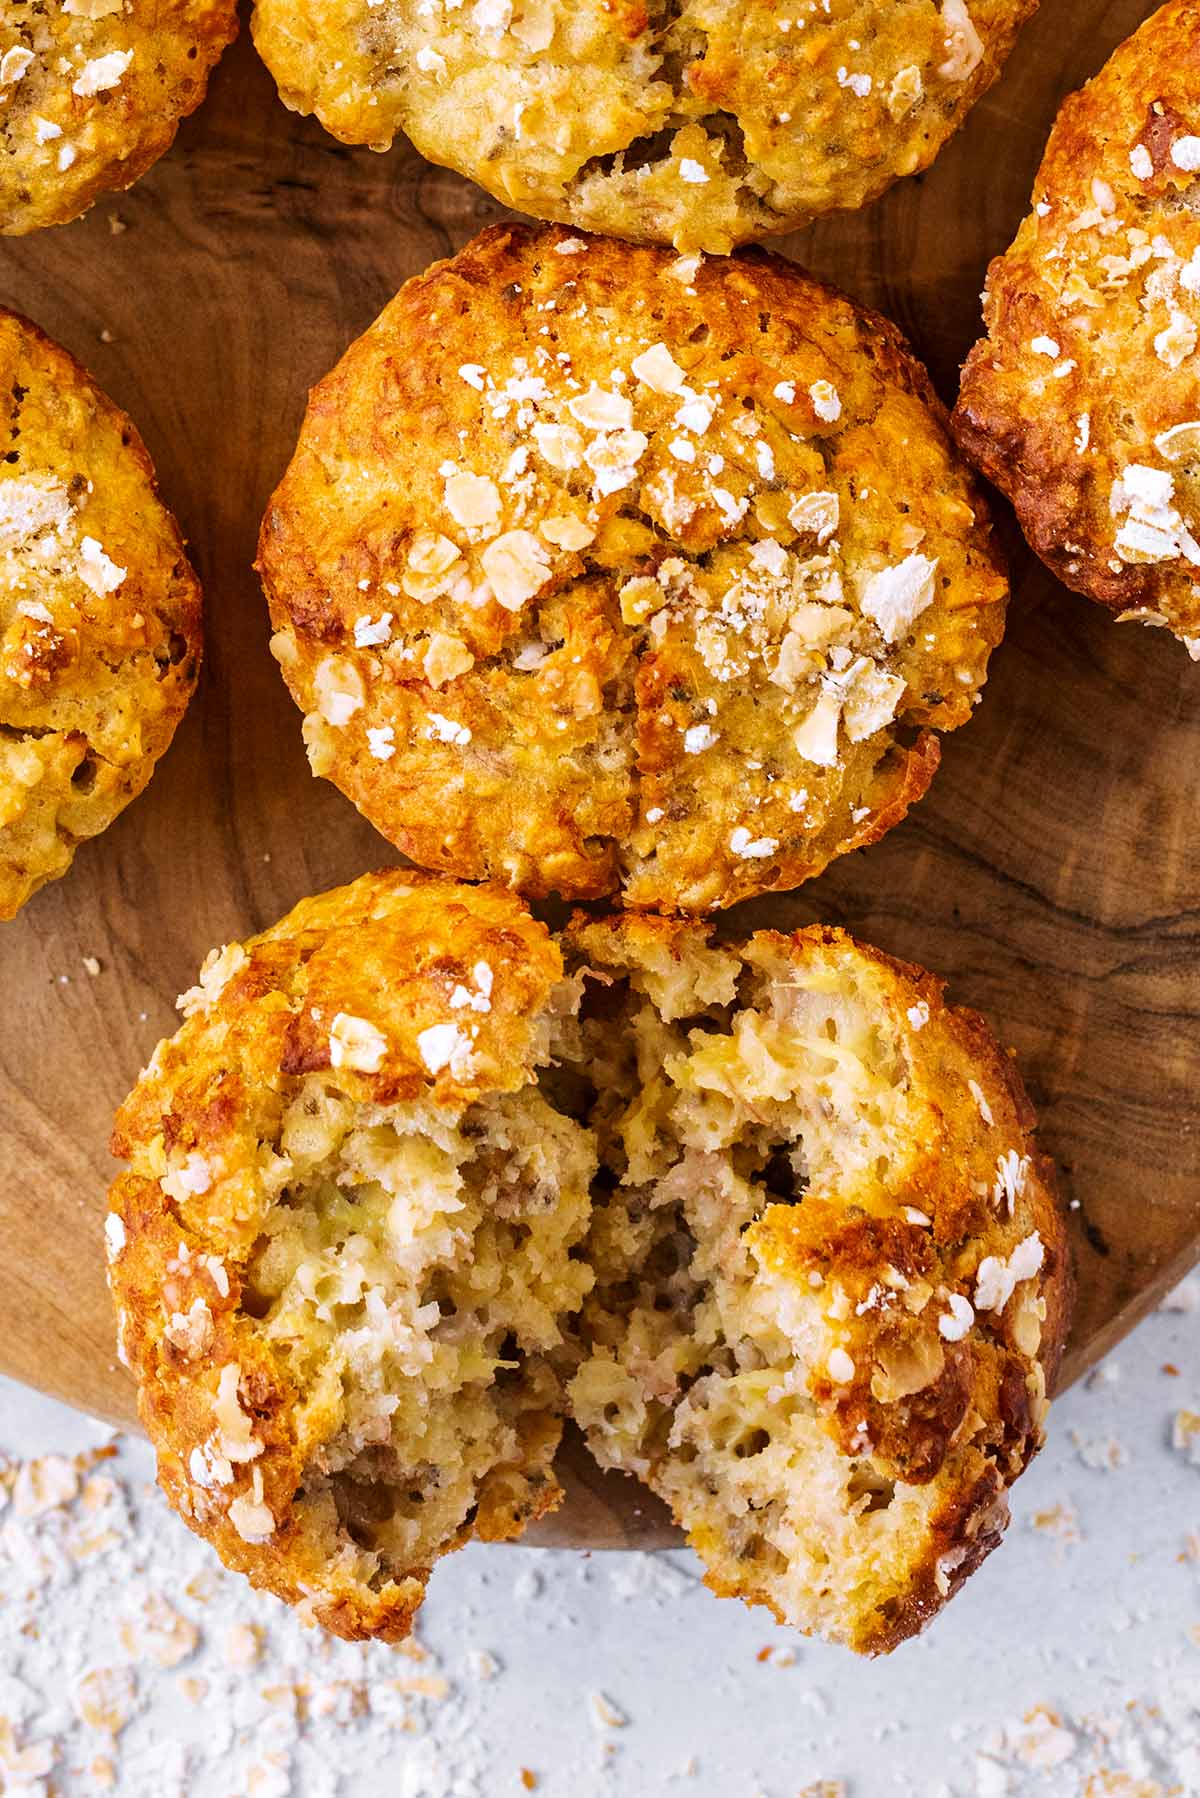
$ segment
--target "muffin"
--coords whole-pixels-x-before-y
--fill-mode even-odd
[[[187,1022],[159,1049],[117,1118],[112,1150],[132,1165],[115,1183],[106,1233],[124,1357],[138,1378],[141,1416],[158,1452],[159,1481],[186,1523],[214,1544],[223,1560],[341,1636],[406,1636],[434,1561],[469,1538],[503,1539],[558,1502],[552,1466],[564,1405],[548,1352],[560,1344],[559,1316],[577,1310],[592,1274],[573,1254],[586,1228],[595,1156],[586,1130],[548,1105],[536,1086],[557,1009],[570,1002],[558,948],[512,895],[390,871],[303,903],[265,934],[209,957],[197,986],[180,1000]]]
[[[1031,546],[1061,581],[1127,620],[1169,629],[1200,659],[1200,118],[1200,4],[1176,0],[1153,14],[1084,89],[1067,99],[1054,126],[1034,188],[1034,205],[1011,246],[989,269],[984,312],[987,333],[967,358],[953,423],[960,442],[982,470],[1010,497]]]
[[[195,684],[201,655],[201,600],[177,524],[159,499],[149,456],[129,418],[106,398],[76,361],[25,319],[0,310],[0,393],[4,394],[6,450],[0,459],[0,890],[0,919],[10,918],[36,890],[68,869],[78,843],[101,832],[145,786],[185,710]]]
[[[115,1182],[105,1236],[121,1341],[168,1498],[224,1560],[337,1634],[398,1640],[408,1632],[434,1562],[470,1537],[511,1538],[561,1497],[552,1464],[565,1415],[575,1416],[602,1465],[636,1474],[670,1501],[719,1590],[770,1604],[780,1618],[870,1653],[920,1628],[1000,1538],[1007,1488],[1040,1442],[1046,1395],[1066,1328],[1069,1292],[1060,1216],[1018,1076],[977,1017],[944,1009],[937,981],[822,929],[718,947],[700,923],[640,916],[574,922],[559,944],[510,892],[394,869],[304,903],[264,935],[213,954],[181,1004],[187,1022],[156,1054],[117,1118],[113,1152],[132,1165]]]
[[[891,324],[765,254],[711,261],[541,228],[497,227],[405,287],[313,393],[295,454],[264,518],[259,559],[275,630],[272,646],[302,712],[309,757],[395,845],[422,866],[580,899],[620,892],[629,906],[702,911],[808,880],[837,855],[878,839],[926,789],[938,762],[938,734],[968,720],[1002,629],[1007,587],[983,500],[955,450],[926,375]]]
[[[831,210],[859,207],[899,177],[926,168],[999,72],[1033,0],[898,0],[831,0],[787,14],[763,0],[732,6],[705,0],[649,9],[626,0],[497,0],[471,6],[396,0],[383,7],[366,0],[257,0],[251,29],[287,106],[316,116],[337,138],[383,150],[403,131],[426,157],[476,180],[503,203],[539,217],[617,236],[721,253],[740,242],[793,228]]]
[[[1071,1292],[1062,1213],[1017,1071],[977,1015],[945,1007],[940,982],[827,929],[757,934],[741,946],[716,945],[696,922],[633,917],[572,926],[567,955],[587,980],[572,1052],[597,1092],[591,1120],[612,1190],[598,1197],[585,1250],[597,1277],[573,1336],[578,1367],[567,1389],[571,1408],[600,1464],[637,1475],[670,1504],[717,1592],[767,1606],[780,1621],[872,1655],[923,1628],[997,1543],[1008,1518],[1006,1491],[1041,1443],[1046,1403],[1067,1328]]]
[[[237,31],[236,0],[164,0],[150,8],[124,0],[65,0],[50,6],[30,6],[6,0],[0,59],[0,101],[6,158],[0,178],[0,232],[19,235],[78,217],[104,192],[129,188],[171,145],[179,123],[203,100],[210,70]]]

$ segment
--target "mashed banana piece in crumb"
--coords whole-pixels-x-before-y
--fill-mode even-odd
[[[1063,1223],[1049,1167],[1030,1137],[1032,1115],[1014,1067],[976,1015],[945,1008],[935,979],[818,926],[789,938],[762,931],[739,950],[712,942],[701,926],[649,917],[572,925],[567,960],[585,972],[585,999],[559,1054],[591,1084],[593,1126],[612,1190],[598,1196],[586,1249],[597,1279],[571,1337],[570,1408],[600,1464],[639,1475],[670,1504],[718,1592],[767,1605],[780,1620],[867,1653],[883,1652],[921,1628],[996,1544],[1007,1520],[1006,1490],[1041,1443],[1047,1396],[1066,1333],[1071,1290]]]
[[[989,268],[984,309],[985,334],[966,360],[953,425],[966,452],[1010,498],[1032,547],[1064,584],[1114,611],[1118,621],[1169,629],[1200,661],[1200,3],[1170,0],[1123,43],[1089,84],[1063,102],[1034,185],[1033,205],[1010,248]]]
[[[156,1054],[116,1121],[113,1150],[132,1165],[115,1183],[105,1237],[120,1334],[169,1499],[226,1561],[340,1635],[399,1639],[408,1632],[434,1560],[471,1537],[512,1537],[561,1497],[552,1466],[564,1414],[575,1416],[600,1464],[636,1474],[667,1499],[707,1565],[713,1589],[768,1604],[782,1620],[872,1653],[920,1629],[1000,1538],[1007,1489],[1036,1449],[1068,1320],[1070,1287],[1061,1214],[1017,1073],[976,1015],[945,1009],[937,980],[822,928],[720,946],[700,924],[645,917],[574,921],[559,945],[511,894],[395,869],[303,903],[269,932],[213,954],[181,1003],[187,1022]]]
[[[314,392],[296,452],[264,518],[259,555],[283,674],[302,711],[309,758],[413,861],[472,879],[496,878],[532,896],[621,894],[630,906],[701,912],[800,884],[841,854],[878,840],[925,791],[937,767],[939,735],[969,720],[1003,629],[1007,584],[984,500],[953,445],[927,376],[893,326],[774,257],[689,258],[551,229],[501,227],[407,285]]]
[[[511,896],[393,870],[304,903],[264,935],[214,956],[182,1002],[188,1021],[157,1053],[117,1119],[113,1150],[132,1164],[114,1185],[107,1240],[123,1352],[139,1381],[141,1414],[158,1451],[160,1481],[175,1508],[227,1561],[341,1636],[406,1636],[434,1560],[472,1537],[511,1537],[561,1497],[552,1469],[564,1402],[550,1357],[593,1279],[574,1253],[586,1229],[596,1156],[588,1130],[549,1105],[535,1084],[558,1009],[574,1002],[552,939]]]
[[[861,206],[901,176],[926,168],[995,78],[1035,0],[738,0],[653,0],[274,0],[257,0],[251,29],[287,106],[319,118],[341,140],[384,149],[403,131],[424,155],[477,181],[505,204],[538,216],[617,236],[725,253],[736,243],[790,229],[828,210]]]
[[[99,833],[142,791],[171,740],[194,689],[201,656],[201,597],[177,523],[159,498],[149,456],[130,419],[104,396],[74,358],[26,320],[0,308],[0,391],[6,452],[0,462],[0,919],[10,918],[41,886],[67,872],[79,843]]]
[[[210,71],[237,30],[236,0],[91,0],[54,0],[43,6],[0,0],[0,117],[4,154],[0,167],[0,233],[21,234],[76,218],[103,192],[128,189],[170,146],[179,124],[203,99]]]

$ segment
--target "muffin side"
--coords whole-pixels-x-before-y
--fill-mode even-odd
[[[1034,188],[1034,204],[1010,248],[988,269],[983,336],[967,357],[952,425],[966,454],[1010,497],[1029,543],[1058,579],[1128,621],[1170,630],[1200,659],[1200,151],[1200,9],[1193,0],[1172,0],[1149,17],[1087,86],[1066,100],[1052,129]]]
[[[0,312],[0,374],[5,452],[0,462],[0,919],[11,917],[43,884],[66,873],[79,843],[101,832],[142,791],[170,742],[194,689],[202,656],[201,595],[177,524],[158,496],[153,467],[136,429],[68,353],[15,313]]]

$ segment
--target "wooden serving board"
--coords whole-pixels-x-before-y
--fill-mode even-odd
[[[0,935],[0,1368],[114,1421],[132,1418],[132,1388],[115,1362],[101,1251],[109,1122],[208,948],[269,924],[301,897],[397,858],[331,785],[310,778],[296,714],[267,651],[268,619],[251,566],[259,517],[295,442],[306,391],[409,276],[459,246],[498,211],[480,191],[401,148],[383,157],[345,147],[283,110],[245,35],[218,70],[208,102],[149,178],[72,226],[0,245],[0,295],[69,346],[139,423],[189,539],[207,593],[208,665],[197,701],[148,792]],[[842,862],[801,895],[743,908],[746,923],[788,926],[820,916],[948,976],[952,997],[983,1009],[1017,1051],[1072,1205],[1081,1294],[1066,1376],[1073,1379],[1118,1340],[1200,1255],[1200,847],[1194,791],[1200,762],[1200,670],[1166,634],[1121,626],[1061,589],[1014,543],[1015,607],[977,718],[948,742],[931,794],[881,846]],[[985,265],[1015,231],[1056,106],[1144,16],[1139,0],[1045,0],[999,83],[926,177],[902,183],[866,212],[823,222],[782,247],[902,324],[950,398],[959,361],[976,334]],[[661,1511],[627,1480],[603,1480],[572,1452],[572,1498],[539,1541],[642,1545],[668,1540]]]

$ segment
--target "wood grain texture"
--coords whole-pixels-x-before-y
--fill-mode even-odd
[[[396,858],[332,787],[309,777],[295,711],[268,654],[266,610],[251,568],[258,518],[295,442],[306,391],[410,275],[462,243],[498,211],[479,191],[400,148],[385,157],[346,149],[284,111],[245,37],[218,70],[209,100],[163,163],[132,192],[69,227],[0,246],[0,300],[29,314],[79,356],[140,425],[190,541],[207,594],[208,662],[199,697],[146,795],[0,934],[0,1368],[101,1414],[128,1421],[133,1395],[115,1360],[100,1246],[110,1116],[159,1036],[174,1029],[173,1002],[210,946],[266,926],[299,898]],[[840,862],[802,895],[741,908],[730,927],[826,919],[949,976],[952,998],[980,1007],[1015,1046],[1072,1203],[1081,1295],[1066,1377],[1074,1377],[1122,1335],[1200,1253],[1200,835],[1194,826],[1193,772],[1200,763],[1200,671],[1166,635],[1121,626],[1062,591],[1015,545],[1012,625],[973,724],[949,740],[930,797],[878,848]],[[958,364],[975,335],[985,265],[1015,231],[1056,105],[1143,16],[1136,0],[1051,0],[1026,30],[1004,78],[930,172],[858,215],[825,221],[785,245],[810,267],[898,319],[951,398]],[[540,1529],[539,1541],[646,1544],[667,1539],[662,1510],[629,1482],[603,1479],[570,1452],[571,1503]]]

